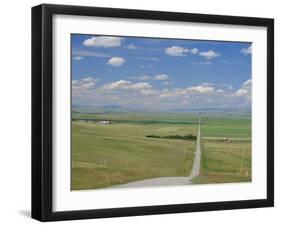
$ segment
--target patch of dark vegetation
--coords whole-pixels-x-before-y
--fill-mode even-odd
[[[124,121],[118,120],[118,122],[132,123],[142,125],[157,124],[178,125],[197,125],[198,123],[199,122],[185,121],[166,121],[158,120],[154,121],[150,120],[138,121],[128,121],[122,120]],[[115,121],[117,121],[116,119]]]
[[[186,140],[196,140],[196,136],[195,136],[191,134],[187,135],[172,135],[164,136],[152,135],[148,135],[145,137],[152,138],[156,138],[167,139],[171,139]]]

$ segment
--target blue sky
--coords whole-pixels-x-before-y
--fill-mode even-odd
[[[72,88],[73,104],[100,106],[115,104],[126,107],[145,109],[165,110],[177,108],[244,107],[250,107],[251,101],[251,43],[193,40],[185,40],[133,37],[121,37],[73,34],[71,38],[72,58]]]

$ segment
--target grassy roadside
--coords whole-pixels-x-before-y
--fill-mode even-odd
[[[203,123],[201,133],[202,134],[201,141],[201,149],[202,153],[201,158],[201,169],[200,175],[191,181],[195,184],[226,183],[239,182],[251,182],[251,150],[250,127],[250,122],[246,123],[242,120],[233,123],[232,121],[221,123],[208,123],[207,125]],[[212,137],[213,135],[218,136],[218,138]],[[209,139],[204,139],[205,135]]]

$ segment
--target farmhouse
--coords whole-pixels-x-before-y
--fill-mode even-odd
[[[111,124],[111,122],[107,120],[102,120],[100,121],[96,121],[96,123],[101,124]]]
[[[226,143],[228,143],[230,142],[230,139],[228,138],[223,138],[219,140]]]

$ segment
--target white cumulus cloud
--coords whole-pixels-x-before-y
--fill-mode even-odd
[[[154,79],[156,80],[165,81],[163,80],[168,80],[169,78],[170,77],[166,74],[158,74],[160,75],[156,75]]]
[[[88,91],[95,87],[97,81],[98,80],[92,77],[85,77],[85,78],[74,80],[72,80],[72,92],[73,96],[79,96],[86,92],[90,92]]]
[[[72,81],[72,94],[74,103],[92,104],[97,106],[106,104],[117,104],[121,106],[127,106],[132,107],[136,106],[142,109],[153,109],[162,110],[182,108],[185,109],[189,107],[191,108],[212,107],[224,108],[233,107],[251,107],[251,79],[244,81],[239,88],[236,89],[232,88],[231,84],[219,84],[207,82],[200,83],[196,85],[180,84],[180,87],[172,84],[171,78],[164,80],[166,74],[159,74],[162,76],[158,76],[161,86],[157,85],[153,86],[149,82],[139,80],[138,78],[142,77],[146,79],[150,78],[152,82],[156,76],[149,75],[137,76],[136,75],[134,80],[117,80],[99,85],[98,80],[92,77],[86,77]]]
[[[193,48],[189,51],[193,54],[197,54],[199,52],[198,48]]]
[[[98,37],[92,37],[88,39],[86,39],[83,43],[84,46],[91,47],[102,47],[106,48],[111,47],[116,47],[121,46],[123,38],[119,37],[104,36],[100,36]]]
[[[116,67],[119,67],[123,65],[126,61],[124,58],[120,57],[112,57],[114,58],[110,58],[106,64]]]
[[[242,54],[247,55],[251,54],[252,52],[252,46],[247,47],[249,48],[243,48],[241,51]]]
[[[107,84],[105,84],[102,88],[102,89],[107,90],[136,90],[151,89],[152,87],[149,83],[143,82],[135,83],[125,80],[121,80]]]
[[[167,48],[166,47],[165,52],[166,54],[172,56],[186,56],[186,53],[190,52],[189,51],[188,49],[178,46],[172,46]]]
[[[121,80],[107,84],[106,83],[103,87],[103,89],[109,90],[120,89],[125,89],[131,85],[132,83],[132,82],[124,80]]]
[[[235,92],[234,96],[241,96],[239,97],[243,96],[249,99],[251,98],[251,88],[252,84],[251,86],[252,82],[250,78],[249,80],[245,81],[242,85],[240,89],[239,89]]]
[[[213,93],[215,90],[215,88],[211,86],[201,85],[197,86],[195,86],[187,88],[187,92],[188,91],[199,93]]]
[[[208,60],[210,60],[216,57],[220,56],[220,53],[216,52],[212,50],[211,50],[204,52],[200,52],[199,55],[206,58]]]
[[[143,96],[147,96],[156,95],[159,93],[155,90],[151,89],[142,89],[141,91],[140,89],[140,94]]]

